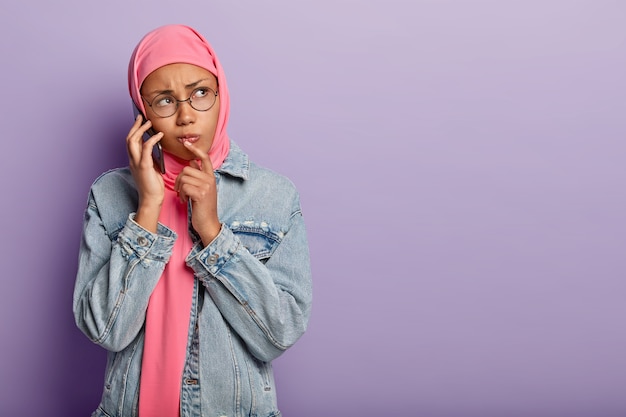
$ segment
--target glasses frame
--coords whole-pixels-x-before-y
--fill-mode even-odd
[[[179,108],[180,103],[188,102],[191,108],[197,111],[205,112],[211,109],[215,104],[217,102],[218,90],[214,90],[213,88],[204,86],[196,88],[192,91],[187,99],[183,100],[178,100],[173,94],[165,93],[161,93],[154,97],[152,101],[148,101],[145,97],[141,95],[141,97],[151,109],[156,116],[160,118],[167,118],[172,116],[176,114]],[[209,90],[214,93],[215,100],[214,101],[209,108],[202,110],[196,108],[193,104],[192,96],[199,90]],[[175,102],[176,107],[173,113],[167,116],[160,116],[157,112],[153,107],[153,103],[161,96],[168,96],[172,98]]]

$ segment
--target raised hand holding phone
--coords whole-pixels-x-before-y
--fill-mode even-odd
[[[155,163],[161,173],[164,174],[165,172],[165,165],[163,155],[163,151],[160,142],[157,142],[152,151],[152,156]],[[143,136],[143,140],[146,141],[156,134],[153,129],[148,129]],[[141,113],[137,107],[133,103],[133,109],[135,118],[141,115],[143,121],[148,119]]]
[[[159,216],[165,193],[164,181],[162,176],[157,170],[152,155],[152,150],[163,137],[163,133],[159,132],[154,135],[149,135],[149,139],[144,140],[144,136],[151,127],[151,121],[142,122],[143,118],[138,114],[126,139],[130,170],[134,178],[139,196],[139,202],[134,221],[151,232],[156,232]]]

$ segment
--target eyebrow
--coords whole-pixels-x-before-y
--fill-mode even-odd
[[[201,83],[208,80],[211,80],[211,78],[203,78],[192,83],[185,85],[185,89],[191,89],[196,87]],[[150,92],[149,95],[174,94],[174,91],[170,89],[168,90],[155,90]]]

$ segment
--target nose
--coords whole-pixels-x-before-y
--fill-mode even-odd
[[[177,124],[182,125],[186,125],[195,121],[195,110],[191,107],[190,100],[189,99],[185,100],[178,100],[178,106],[176,114],[177,120]]]

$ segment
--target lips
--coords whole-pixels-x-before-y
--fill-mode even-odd
[[[177,138],[177,140],[181,143],[187,142],[190,143],[194,143],[198,141],[200,137],[199,135],[185,135]]]

